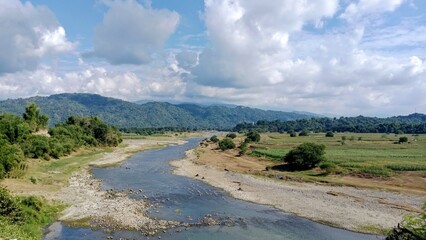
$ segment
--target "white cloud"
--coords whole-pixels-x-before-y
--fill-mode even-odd
[[[179,21],[179,15],[175,12],[167,10],[158,10],[145,7],[134,0],[116,0],[107,3],[109,9],[105,14],[102,24],[96,30],[94,40],[94,52],[85,55],[90,56],[94,56],[105,59],[112,64],[141,64],[148,63],[152,60],[151,55],[162,48],[165,42],[175,30]]]
[[[45,7],[35,7],[29,2],[23,4],[18,0],[11,0],[7,1],[0,1],[0,73],[14,72],[27,69],[36,69],[41,58],[49,54],[54,54],[72,50],[77,45],[67,40],[64,28],[60,25],[52,12]]]
[[[401,5],[405,0],[360,0],[356,3],[350,3],[348,7],[345,10],[341,17],[349,21],[355,21],[367,15],[380,13],[385,12],[391,12]]]
[[[288,68],[294,65],[300,66],[306,61],[291,60],[292,52],[288,46],[289,36],[294,32],[300,31],[305,25],[310,23],[314,25],[326,18],[334,15],[338,6],[338,0],[304,1],[289,1],[285,0],[275,1],[265,1],[247,0],[243,1],[217,0],[205,0],[205,20],[212,47],[204,50],[199,57],[199,64],[193,71],[197,81],[203,84],[215,86],[249,86],[259,84],[274,84],[285,80]]]

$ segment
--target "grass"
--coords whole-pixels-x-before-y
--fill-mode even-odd
[[[378,134],[339,133],[332,137],[325,137],[325,133],[318,133],[303,137],[291,137],[287,134],[272,133],[262,134],[261,141],[253,145],[252,154],[272,160],[279,160],[292,148],[304,142],[312,142],[326,145],[326,155],[327,161],[333,163],[341,170],[342,174],[365,174],[366,176],[389,177],[404,171],[426,171],[426,135],[420,135],[414,136],[410,135]],[[409,143],[398,144],[399,137],[404,136],[409,138]]]

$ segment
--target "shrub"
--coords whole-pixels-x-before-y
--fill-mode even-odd
[[[241,143],[241,144],[239,148],[240,148],[239,155],[241,156],[245,154],[246,154],[246,153],[248,149],[248,144],[245,142]]]
[[[326,131],[325,137],[334,137],[334,133],[330,131],[328,131],[327,133]]]
[[[234,142],[230,139],[225,139],[220,141],[219,140],[218,146],[219,144],[219,148],[223,151],[230,149],[234,149],[236,147]]]
[[[228,138],[235,139],[237,136],[235,133],[230,133],[225,136]]]
[[[210,141],[215,143],[219,142],[219,140],[217,136],[215,135],[213,135],[210,139]]]
[[[283,160],[289,164],[293,168],[298,170],[311,169],[317,165],[321,162],[325,160],[324,153],[325,155],[325,146],[321,144],[309,143],[303,143],[297,147],[293,149],[285,155]]]
[[[403,220],[401,224],[400,224],[389,232],[385,240],[415,240],[426,239],[426,203],[425,201],[422,208],[423,212],[418,215],[406,215]]]
[[[319,165],[319,167],[323,170],[325,170],[327,174],[330,174],[335,172],[337,168],[337,165],[335,163],[331,162],[324,162]]]
[[[404,143],[408,142],[408,138],[404,136],[399,138],[399,143]]]
[[[298,135],[294,132],[291,132],[290,135],[290,137],[296,137]]]
[[[261,137],[259,133],[254,131],[251,131],[247,133],[246,136],[245,142],[259,142]]]
[[[299,136],[309,136],[309,131],[308,131],[306,129],[302,130],[299,134]]]

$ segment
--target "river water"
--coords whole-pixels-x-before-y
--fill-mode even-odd
[[[133,198],[146,198],[157,207],[149,209],[149,215],[158,218],[196,224],[205,216],[210,216],[220,221],[221,225],[170,229],[156,236],[147,237],[139,232],[129,231],[120,231],[109,233],[99,230],[94,230],[87,228],[72,228],[56,222],[56,233],[48,239],[104,239],[108,237],[130,239],[198,239],[215,240],[256,239],[321,240],[330,240],[334,239],[343,240],[359,240],[384,239],[381,236],[362,234],[335,228],[324,225],[279,211],[271,207],[247,202],[235,199],[223,191],[215,188],[197,180],[172,174],[172,168],[168,163],[169,161],[183,158],[185,151],[193,148],[199,143],[200,139],[189,139],[187,144],[172,146],[163,149],[151,150],[135,154],[121,166],[108,168],[96,168],[92,170],[95,177],[102,180],[104,189],[126,190],[131,189],[135,190],[142,189],[142,192],[128,195]]]

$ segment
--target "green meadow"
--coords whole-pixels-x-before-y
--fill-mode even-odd
[[[374,177],[389,177],[404,171],[426,171],[426,135],[393,134],[359,133],[340,133],[334,134],[334,137],[325,137],[325,133],[315,133],[305,136],[290,137],[289,134],[271,133],[262,134],[261,142],[253,145],[252,151],[252,155],[273,161],[280,161],[286,153],[303,142],[311,142],[326,145],[326,153],[327,165],[332,167],[332,173],[345,175],[349,174]],[[399,137],[407,137],[409,142],[403,143],[399,143]]]

